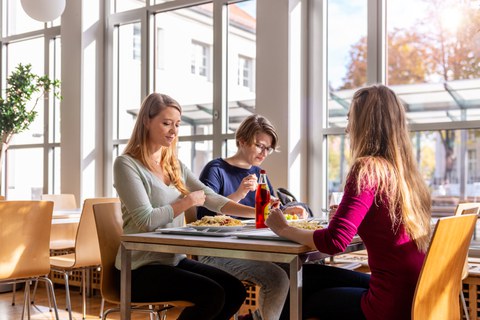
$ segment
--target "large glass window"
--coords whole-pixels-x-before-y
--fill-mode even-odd
[[[228,5],[227,64],[227,88],[228,109],[227,120],[228,125],[225,129],[227,133],[233,133],[244,118],[250,114],[255,112],[255,77],[256,39],[256,0],[250,0]],[[227,153],[236,152],[236,147],[232,150],[227,144]]]
[[[344,95],[343,91],[358,88],[365,85],[367,81],[367,0],[346,2],[338,0],[328,0],[327,35],[327,77],[329,94],[328,111],[328,127],[334,127],[343,126],[348,109],[348,105],[342,96]],[[348,32],[346,32],[346,26],[348,26]]]
[[[60,101],[54,98],[53,91],[44,98],[38,99],[34,97],[27,105],[28,110],[33,108],[37,113],[35,121],[31,123],[28,130],[14,135],[7,150],[4,164],[1,193],[9,199],[26,199],[37,198],[43,193],[60,192],[60,163],[59,159],[60,131]],[[58,28],[50,28],[59,24],[60,19],[47,23],[42,23],[29,18],[23,10],[19,1],[3,0],[2,5],[3,12],[2,27],[2,59],[3,63],[1,84],[5,87],[6,79],[20,63],[24,65],[31,64],[33,73],[41,76],[47,74],[52,79],[60,79],[60,60],[61,42]]]
[[[141,31],[141,26],[139,22],[135,22],[118,26],[116,26],[114,34],[114,47],[118,49],[114,53],[114,79],[115,83],[114,90],[114,119],[113,136],[117,139],[128,139],[132,132],[137,110],[141,102],[141,70],[142,62],[140,58],[141,54],[141,38],[139,35]]]
[[[385,39],[379,39],[377,34],[382,34],[382,25],[367,29],[366,3],[347,4],[342,1],[329,0],[328,5],[328,120],[326,132],[327,155],[326,170],[328,193],[341,190],[350,164],[349,157],[348,137],[342,132],[347,122],[346,115],[355,89],[368,84],[367,75],[369,69],[385,70],[385,81],[399,96],[405,106],[418,165],[432,193],[433,215],[452,215],[457,203],[477,200],[480,196],[480,180],[478,176],[478,147],[477,138],[480,128],[480,61],[478,53],[480,47],[475,39],[480,38],[479,27],[480,12],[475,2],[450,0],[432,1],[408,0],[386,0],[385,17],[379,1],[367,9],[377,11],[380,16],[374,18],[383,23],[385,28]],[[375,66],[366,65],[367,55],[373,50],[385,51],[385,66],[381,66],[383,59],[378,59]],[[350,43],[346,43],[345,37],[334,36],[348,24]],[[341,51],[337,42],[344,43],[344,59],[340,59]],[[404,7],[416,8],[405,13]],[[384,78],[379,74],[378,79]]]

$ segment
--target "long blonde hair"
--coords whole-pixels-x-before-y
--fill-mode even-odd
[[[152,171],[154,170],[150,160],[150,153],[148,149],[148,140],[149,134],[146,124],[153,118],[166,108],[171,107],[177,109],[181,115],[182,111],[180,104],[177,101],[165,94],[153,93],[146,97],[142,103],[132,134],[123,153],[128,155],[138,160],[148,169]],[[181,177],[180,166],[177,157],[176,149],[178,138],[176,137],[170,147],[162,147],[161,154],[161,162],[163,170],[168,176],[177,189],[184,195],[189,193]]]
[[[355,175],[357,179],[357,192],[366,187],[376,186],[376,200],[387,205],[393,228],[403,225],[410,238],[414,240],[419,250],[425,253],[428,247],[430,230],[431,202],[430,193],[417,167],[407,126],[405,110],[395,93],[384,85],[375,85],[358,90],[353,97],[349,114],[349,124],[348,129],[353,165],[349,175]]]

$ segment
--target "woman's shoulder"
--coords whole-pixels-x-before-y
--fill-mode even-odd
[[[131,163],[135,163],[137,162],[134,158],[129,155],[125,154],[123,154],[118,156],[117,156],[114,161],[114,164],[120,164]]]
[[[205,173],[213,171],[222,171],[231,170],[231,168],[236,168],[228,163],[228,162],[221,158],[217,158],[208,162],[204,167],[202,171]]]
[[[114,168],[116,169],[120,168],[133,167],[140,169],[145,169],[145,167],[137,160],[131,156],[126,154],[123,154],[115,158],[114,163]]]

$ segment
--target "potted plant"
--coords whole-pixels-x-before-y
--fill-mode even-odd
[[[60,88],[60,80],[51,80],[47,75],[41,76],[32,73],[32,68],[31,64],[19,64],[13,72],[7,77],[5,93],[0,99],[0,135],[1,139],[0,150],[0,194],[1,192],[3,161],[5,153],[14,134],[27,130],[36,117],[38,113],[35,109],[40,99],[53,89],[54,97],[61,98],[59,90],[54,90]],[[33,105],[28,102],[35,98]]]

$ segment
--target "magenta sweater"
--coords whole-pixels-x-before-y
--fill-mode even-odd
[[[355,181],[347,181],[342,200],[336,213],[327,229],[317,230],[314,234],[314,241],[317,248],[320,252],[331,254],[342,252],[357,232],[364,242],[368,253],[368,261],[371,272],[370,288],[362,298],[361,307],[367,319],[392,320],[401,320],[410,319],[413,296],[420,271],[425,257],[424,253],[419,252],[414,242],[410,240],[402,226],[393,227],[386,207],[374,202],[374,190],[363,190],[359,195],[355,195],[354,187]]]

